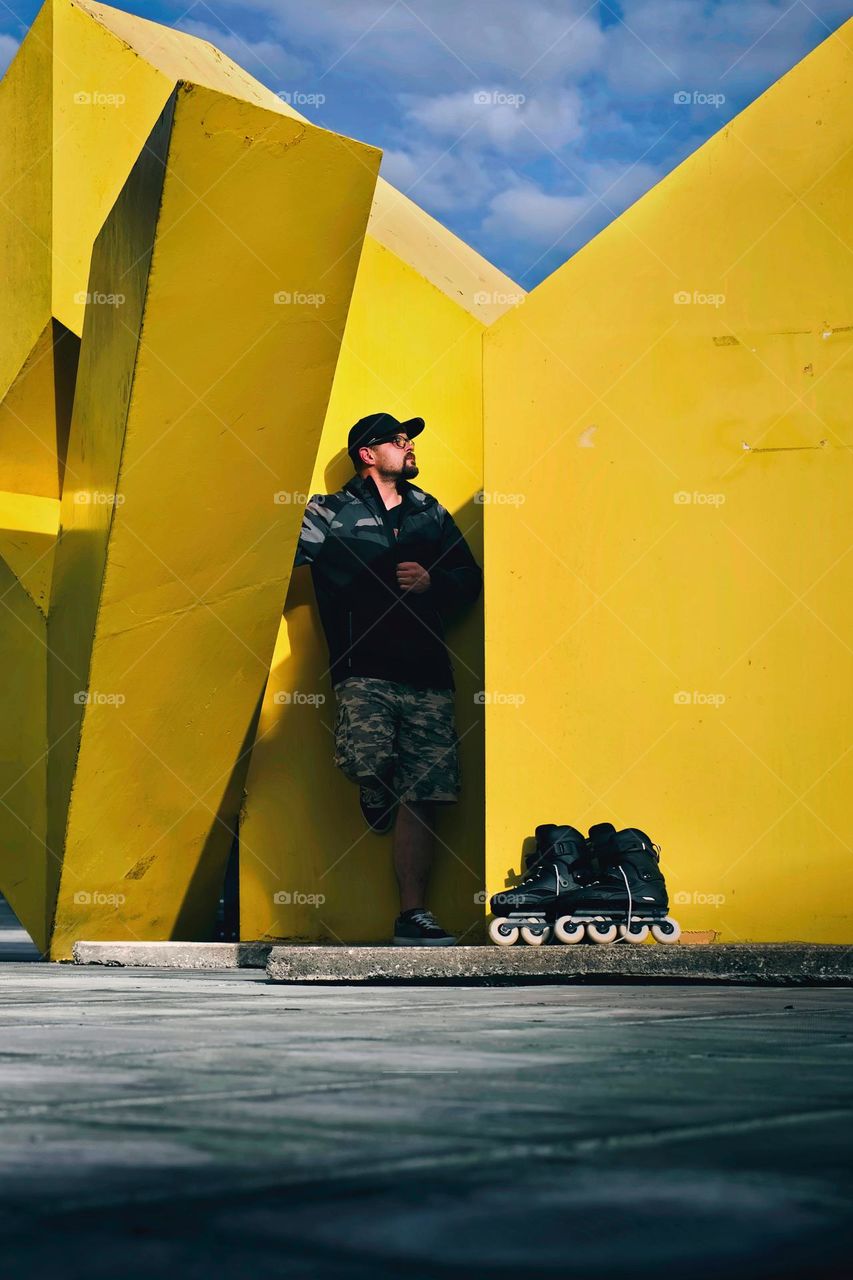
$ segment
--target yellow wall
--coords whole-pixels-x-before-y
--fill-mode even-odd
[[[662,845],[664,870],[683,928],[716,930],[721,940],[852,941],[851,766],[851,519],[853,367],[853,117],[849,111],[853,25],[849,23],[492,327],[485,338],[485,490],[521,498],[486,506],[487,689],[523,698],[487,706],[487,837],[490,889],[501,888],[537,822],[639,825]]]
[[[241,935],[246,938],[300,936],[346,941],[387,939],[397,908],[388,837],[369,833],[360,814],[357,789],[332,765],[334,700],[327,673],[328,656],[313,597],[308,568],[295,572],[287,602],[250,764],[240,839]],[[383,408],[401,418],[422,415],[427,425],[418,442],[419,485],[435,495],[452,512],[478,560],[482,561],[481,506],[473,501],[482,484],[481,323],[374,239],[365,243],[310,492],[332,492],[353,476],[352,466],[342,451],[349,426],[363,414]],[[473,695],[482,687],[482,606],[480,602],[448,635],[455,668],[463,782],[463,801],[439,812],[439,845],[430,903],[449,927],[462,932],[477,924],[483,912],[477,897],[483,886],[483,799],[482,712]],[[297,895],[324,897],[321,903],[296,902]],[[290,893],[291,903],[275,902],[275,895]]]

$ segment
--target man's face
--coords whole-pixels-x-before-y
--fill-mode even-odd
[[[370,449],[374,456],[376,468],[379,474],[390,479],[412,479],[420,473],[417,465],[414,444],[405,434],[401,433],[391,441],[372,445]]]

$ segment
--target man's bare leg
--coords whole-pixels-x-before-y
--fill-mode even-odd
[[[399,888],[401,912],[422,908],[426,905],[426,892],[434,853],[433,804],[429,802],[401,802],[397,812],[393,835],[393,862]]]

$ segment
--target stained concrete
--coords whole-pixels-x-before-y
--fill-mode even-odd
[[[276,946],[270,952],[266,973],[272,980],[284,982],[348,982],[389,983],[426,981],[462,983],[624,981],[728,982],[737,984],[812,985],[853,985],[853,947],[798,944],[633,945],[556,945],[539,946],[363,947]]]
[[[738,984],[813,985],[853,985],[853,947],[804,944],[626,945],[600,946],[591,945],[500,948],[492,945],[439,948],[426,947],[289,945],[275,946],[271,943],[83,942],[75,943],[73,953],[76,964],[187,969],[265,968],[273,981],[371,983],[425,982],[478,983],[522,982],[639,981],[729,982]]]
[[[147,967],[185,969],[216,969],[249,968],[264,969],[274,944],[259,942],[189,942],[181,941],[137,942],[92,942],[80,941],[73,945],[73,959],[76,964],[118,967]]]
[[[853,994],[848,990],[696,986],[325,987],[274,985],[259,971],[190,972],[29,964],[0,964],[0,1094],[5,1138],[0,1148],[0,1221],[7,1274],[60,1274],[70,1280],[280,1276],[311,1277],[585,1276],[800,1277],[849,1276],[853,1071]]]

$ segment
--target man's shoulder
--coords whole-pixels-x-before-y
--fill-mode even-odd
[[[306,509],[315,513],[326,516],[334,513],[347,503],[355,500],[355,496],[348,492],[345,487],[333,493],[315,493],[310,495],[306,504]]]
[[[410,500],[416,507],[428,510],[441,518],[446,514],[446,510],[435,496],[407,481],[406,486],[406,493]]]

